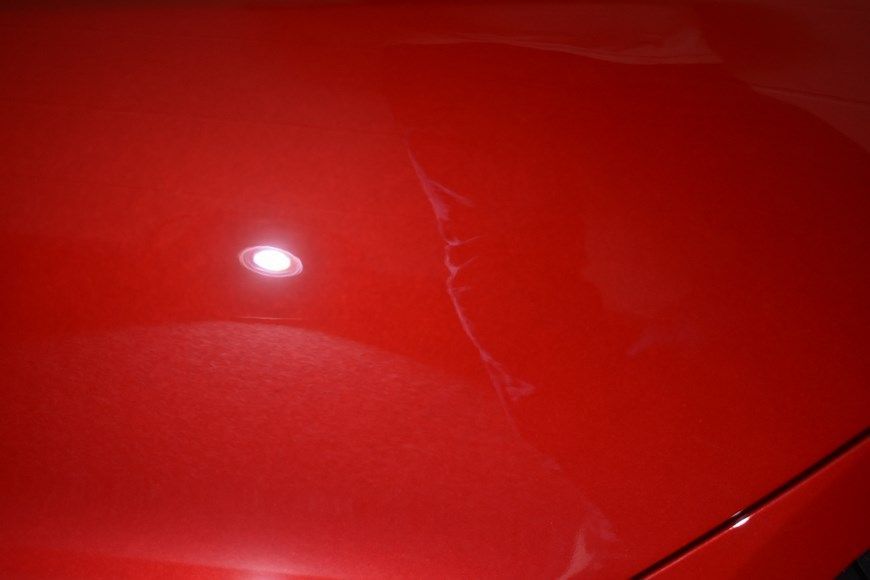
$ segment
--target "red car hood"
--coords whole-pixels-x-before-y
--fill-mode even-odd
[[[323,576],[614,577],[636,573],[736,514],[866,427],[867,191],[870,184],[866,11],[714,5],[462,4],[108,6],[95,3],[72,8],[2,8],[2,128],[0,422],[0,502],[8,571],[57,560],[51,573],[126,576],[259,573]],[[239,261],[239,252],[263,244],[297,255],[305,269],[293,277],[260,276]]]

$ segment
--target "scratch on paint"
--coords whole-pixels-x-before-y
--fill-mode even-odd
[[[473,207],[472,200],[431,179],[417,160],[409,146],[407,149],[413,166],[436,216],[440,233],[446,243],[444,262],[448,271],[447,288],[452,304],[467,337],[478,352],[492,383],[499,395],[506,412],[513,422],[508,403],[517,401],[535,391],[534,385],[513,376],[501,362],[496,359],[480,340],[472,322],[462,306],[460,295],[470,289],[466,286],[458,286],[456,278],[459,272],[475,261],[477,257],[472,257],[461,263],[454,263],[449,250],[463,246],[482,237],[476,236],[464,240],[448,234],[447,227],[451,219],[448,198],[467,207]]]

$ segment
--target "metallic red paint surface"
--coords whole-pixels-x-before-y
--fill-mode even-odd
[[[861,4],[466,4],[110,5],[97,2],[73,7],[11,5],[0,10],[2,202],[0,214],[0,377],[0,511],[4,569],[19,576],[304,575],[319,576],[622,577],[642,571],[766,495],[867,426],[867,191],[870,186],[866,8]],[[283,247],[301,258],[305,272],[292,278],[263,278],[239,265],[239,251],[258,244]],[[727,550],[728,534],[709,546]],[[866,456],[854,468],[867,478]]]

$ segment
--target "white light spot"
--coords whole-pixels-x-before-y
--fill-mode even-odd
[[[273,249],[263,249],[256,251],[253,255],[252,260],[254,264],[263,269],[272,272],[282,272],[288,270],[291,265],[291,260],[289,256],[279,250]]]
[[[246,268],[264,276],[277,277],[287,277],[297,275],[302,272],[302,263],[300,259],[287,251],[276,247],[268,246],[254,246],[246,249],[239,254],[240,261]]]
[[[750,518],[750,516],[746,516],[738,520],[734,525],[733,523],[732,529],[738,528],[742,526],[748,522]]]

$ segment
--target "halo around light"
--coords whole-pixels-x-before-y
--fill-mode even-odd
[[[240,253],[239,258],[241,264],[251,271],[264,276],[273,277],[288,277],[297,275],[302,272],[302,263],[300,259],[288,251],[283,249],[271,246],[255,246],[247,248]]]

